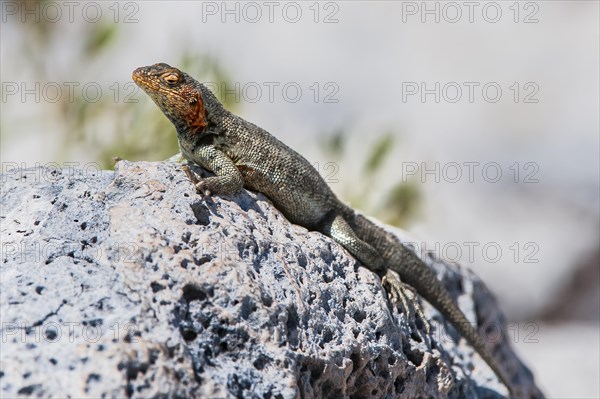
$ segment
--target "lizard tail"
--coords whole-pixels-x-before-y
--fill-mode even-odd
[[[512,385],[504,370],[488,349],[484,340],[477,332],[437,277],[434,271],[430,268],[412,251],[400,242],[398,238],[361,215],[356,214],[352,219],[351,225],[359,238],[374,247],[383,257],[388,268],[398,273],[402,281],[415,288],[417,292],[440,312],[467,340],[500,379],[505,386],[512,392]]]

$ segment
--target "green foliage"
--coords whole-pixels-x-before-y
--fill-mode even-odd
[[[118,28],[116,24],[105,24],[101,25],[92,25],[93,27],[85,37],[85,54],[92,57],[102,51],[110,45],[116,36]]]
[[[369,175],[373,175],[379,170],[390,153],[393,147],[394,143],[394,138],[391,132],[389,132],[379,138],[371,150],[370,154],[365,163],[364,168],[365,174]]]
[[[422,200],[420,188],[414,180],[406,182],[396,182],[388,192],[383,195],[382,206],[376,206],[373,194],[380,191],[382,175],[391,176],[385,169],[385,164],[392,152],[396,137],[392,131],[381,135],[368,152],[362,167],[363,175],[359,185],[349,181],[340,191],[344,200],[348,201],[355,207],[364,211],[369,214],[374,216],[387,223],[398,226],[405,225],[415,218]],[[343,162],[348,139],[343,129],[339,129],[329,134],[326,134],[321,147],[327,156],[333,157]],[[357,157],[353,156],[351,161],[346,158],[346,162],[354,162]]]
[[[384,220],[388,223],[393,225],[400,226],[406,222],[414,218],[422,201],[422,195],[419,185],[413,180],[412,180],[405,183],[399,182],[394,185],[386,195],[384,203]]]
[[[113,168],[115,156],[132,160],[160,160],[168,158],[178,152],[178,145],[174,127],[143,92],[131,80],[131,70],[114,71],[110,69],[111,61],[117,57],[114,47],[120,32],[120,24],[102,23],[77,25],[77,36],[81,38],[82,47],[71,47],[69,56],[78,64],[62,70],[54,65],[49,65],[51,59],[47,55],[48,49],[53,48],[52,44],[62,39],[65,32],[43,18],[38,24],[30,17],[23,24],[17,15],[10,15],[7,20],[29,37],[25,42],[22,60],[14,60],[23,63],[22,67],[32,69],[37,81],[44,82],[76,82],[75,96],[62,95],[56,103],[51,105],[53,113],[51,117],[60,130],[52,132],[60,143],[60,150],[52,156],[59,162],[75,159],[97,161],[102,168]],[[206,54],[186,53],[178,60],[170,60],[169,62],[184,69],[198,79],[213,82],[230,82],[229,75],[216,59]],[[89,70],[97,70],[96,65],[109,65],[104,72],[117,74],[107,80],[115,83],[103,85],[89,75]],[[90,82],[100,87],[101,93],[98,100],[86,98],[83,89],[83,85]],[[41,6],[34,1],[21,1],[19,7],[32,10]],[[232,111],[239,104],[225,103]],[[182,44],[181,48],[192,48],[195,46]],[[97,79],[108,78],[105,74]]]
[[[117,128],[123,133],[103,147],[98,160],[103,168],[112,168],[114,164],[113,158],[117,156],[124,159],[133,160],[163,160],[175,154],[179,151],[174,127],[168,119],[160,112],[152,112],[157,110],[153,104],[146,104],[150,107],[143,107],[141,102],[129,104],[120,111],[116,121],[127,128]]]
[[[329,134],[320,135],[320,137],[325,137],[322,141],[322,145],[324,152],[333,157],[337,159],[341,158],[345,152],[346,146],[346,137],[344,129],[340,128],[335,131]]]

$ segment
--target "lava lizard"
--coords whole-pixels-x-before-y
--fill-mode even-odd
[[[229,112],[207,88],[187,74],[164,63],[138,68],[131,74],[135,83],[145,91],[175,126],[182,155],[188,160],[209,170],[216,175],[195,181],[197,190],[205,195],[234,193],[245,187],[265,194],[290,222],[321,232],[338,242],[369,269],[387,279],[394,290],[401,290],[400,282],[390,270],[397,272],[401,279],[440,311],[469,342],[512,393],[512,387],[509,379],[500,365],[488,350],[484,342],[433,272],[417,255],[405,246],[392,234],[381,228],[340,201],[314,167],[302,156],[263,129]]]

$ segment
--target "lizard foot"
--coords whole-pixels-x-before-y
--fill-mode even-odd
[[[206,183],[205,180],[199,180],[195,185],[197,192],[202,194],[205,196],[211,196],[211,191],[206,187]]]
[[[413,310],[417,317],[422,321],[426,334],[430,335],[430,326],[425,316],[421,306],[418,300],[417,294],[414,288],[402,282],[398,274],[393,271],[388,269],[382,279],[382,284],[384,286],[390,297],[390,302],[400,306],[405,313],[408,319],[416,319]]]
[[[190,180],[195,186],[197,192],[202,194],[210,197],[211,193],[210,189],[208,189],[206,179],[199,179],[196,173],[192,171],[188,165],[182,165],[181,168],[185,173]]]

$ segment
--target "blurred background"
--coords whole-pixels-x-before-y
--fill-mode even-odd
[[[174,128],[131,79],[134,68],[164,61],[207,83],[232,111],[261,126],[307,157],[344,201],[370,215],[408,230],[421,250],[430,251],[474,269],[495,293],[510,322],[509,337],[549,398],[599,398],[600,319],[599,2],[593,1],[445,2],[334,1],[312,2],[181,2],[173,1],[111,2],[2,1],[1,6],[1,153],[3,173],[35,165],[112,169],[114,156],[132,160],[162,160],[178,152]]]

